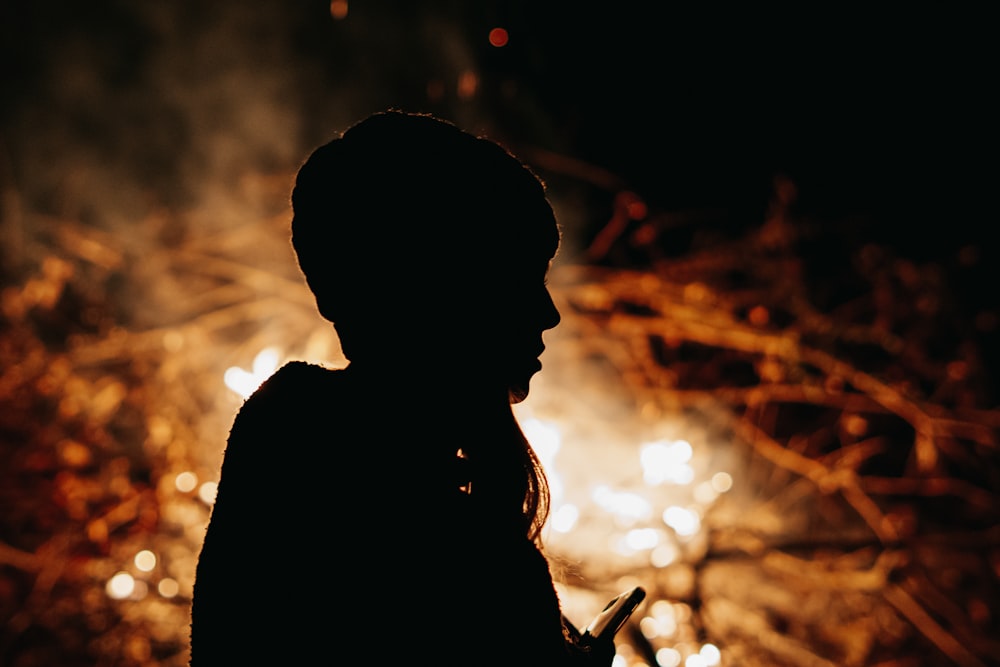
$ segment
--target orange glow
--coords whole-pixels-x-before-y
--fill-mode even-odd
[[[963,381],[968,377],[970,370],[969,365],[967,362],[959,360],[951,362],[946,366],[946,370],[948,378],[954,381]]]
[[[751,323],[757,326],[765,326],[769,321],[769,313],[767,308],[758,305],[751,309],[748,314],[748,318]]]
[[[575,505],[569,504],[558,507],[549,518],[553,529],[560,533],[569,533],[575,526],[579,519],[579,510]]]
[[[460,98],[467,99],[473,97],[476,93],[478,85],[478,78],[476,74],[470,70],[466,70],[459,76],[458,87],[458,94]]]
[[[679,536],[689,537],[695,535],[700,529],[700,517],[692,510],[677,506],[672,506],[665,509],[662,516],[663,522],[675,530]]]
[[[176,596],[179,592],[179,585],[177,581],[171,578],[164,578],[158,583],[157,590],[160,595],[165,598],[171,598]]]
[[[647,485],[656,485],[665,483],[682,484],[688,484],[694,479],[694,472],[688,464],[694,451],[688,441],[678,440],[673,442],[661,441],[646,444],[641,448],[640,457],[643,469],[643,478]]]
[[[711,479],[711,484],[716,491],[722,493],[727,492],[733,487],[733,478],[729,473],[723,472],[718,472],[713,475]]]
[[[670,565],[677,561],[681,554],[677,546],[670,542],[664,542],[657,545],[650,553],[650,563],[655,567],[662,568]]]
[[[624,206],[627,216],[633,220],[643,220],[648,214],[648,208],[646,204],[636,193],[630,192],[625,192],[620,194],[619,199],[620,203]]]
[[[134,593],[136,589],[136,583],[133,577],[129,574],[125,572],[118,572],[108,580],[105,589],[108,596],[114,599],[125,599]]]
[[[656,662],[664,667],[678,667],[681,663],[681,653],[677,650],[673,648],[663,648],[656,652]]]
[[[639,220],[645,218],[648,212],[646,204],[640,200],[634,200],[628,204],[628,215],[634,220]]]
[[[677,631],[677,621],[673,607],[670,603],[664,600],[657,600],[650,605],[647,615],[641,619],[639,628],[641,633],[648,638],[664,637],[669,638],[674,636]]]
[[[708,643],[703,645],[699,651],[699,655],[702,656],[706,665],[711,666],[718,665],[721,661],[721,652],[714,644]]]
[[[497,47],[503,47],[508,43],[509,37],[507,30],[500,27],[492,29],[489,34],[489,41],[492,46]]]
[[[175,479],[175,485],[178,490],[185,493],[194,490],[197,485],[198,480],[196,475],[188,470],[177,475]]]
[[[136,567],[143,572],[149,572],[155,568],[157,560],[156,556],[151,550],[142,550],[135,555],[134,562]]]
[[[205,482],[198,488],[198,496],[205,504],[210,505],[214,504],[217,492],[217,482]]]
[[[868,420],[859,415],[847,415],[842,419],[844,430],[849,434],[856,437],[860,437],[866,434],[868,430]]]
[[[260,351],[253,360],[252,371],[247,371],[239,367],[231,367],[225,372],[224,381],[227,386],[244,398],[248,398],[278,367],[280,363],[279,351],[273,347],[269,347]]]
[[[348,4],[347,0],[332,0],[330,4],[330,13],[332,17],[337,20],[342,20],[348,15]]]

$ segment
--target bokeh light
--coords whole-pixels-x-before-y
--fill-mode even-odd
[[[509,40],[508,31],[501,27],[496,27],[489,31],[489,41],[492,46],[497,47],[501,47],[506,46]]]
[[[155,568],[157,561],[155,554],[149,550],[143,550],[138,552],[134,558],[134,565],[140,570],[144,572],[150,572]]]
[[[136,590],[136,582],[132,575],[126,572],[118,572],[107,581],[105,589],[108,596],[114,599],[125,599],[131,596]]]

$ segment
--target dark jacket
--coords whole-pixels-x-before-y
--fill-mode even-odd
[[[226,448],[217,497],[197,567],[191,626],[192,667],[262,664],[299,665],[365,663],[357,656],[371,656],[371,664],[508,665],[551,667],[572,663],[563,631],[559,604],[546,559],[519,529],[499,527],[478,512],[474,496],[460,492],[453,462],[434,454],[433,439],[450,426],[445,407],[420,405],[419,397],[396,396],[392,387],[356,387],[347,373],[294,361],[281,369],[244,403],[234,422]]]

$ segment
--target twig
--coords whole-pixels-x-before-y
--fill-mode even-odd
[[[884,598],[912,623],[914,627],[926,637],[956,664],[962,667],[987,667],[989,666],[965,648],[959,641],[932,618],[917,601],[898,585],[893,584],[888,586],[883,592]]]
[[[876,495],[914,495],[932,497],[951,495],[962,499],[973,505],[986,509],[992,509],[1000,506],[1000,498],[963,480],[943,477],[917,478],[896,478],[869,476],[864,476],[858,479],[862,489],[868,493]]]
[[[0,564],[7,565],[26,571],[32,572],[36,572],[40,570],[42,566],[41,559],[35,554],[17,549],[5,543],[0,542]]]

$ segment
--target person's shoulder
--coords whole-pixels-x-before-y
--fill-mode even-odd
[[[272,374],[268,379],[264,381],[254,394],[273,393],[281,391],[296,390],[316,385],[328,385],[336,381],[335,379],[339,374],[338,370],[332,369],[313,363],[302,361],[289,361]]]
[[[256,389],[245,402],[239,413],[258,412],[294,412],[329,397],[332,392],[336,392],[339,380],[342,375],[340,371],[316,364],[300,361],[290,361],[277,370]]]
[[[286,364],[276,371],[255,390],[238,410],[230,429],[228,440],[230,447],[237,442],[259,441],[264,442],[301,438],[314,433],[328,425],[333,411],[340,411],[336,406],[342,406],[344,396],[351,393],[343,388],[342,371],[304,362],[294,361]]]

